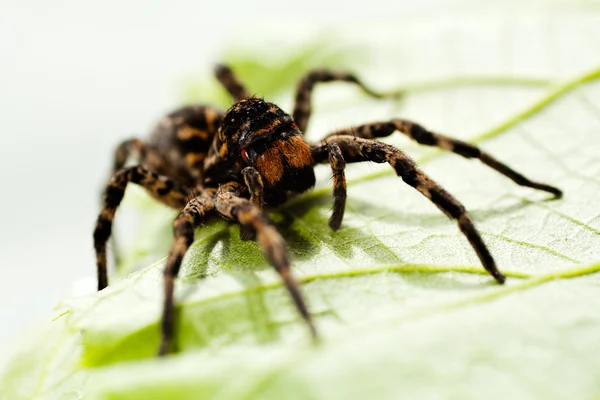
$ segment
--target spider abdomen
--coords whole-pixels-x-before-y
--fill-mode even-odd
[[[202,178],[204,165],[210,146],[216,135],[222,119],[222,113],[219,109],[208,106],[184,106],[170,113],[159,122],[151,133],[149,143],[175,170],[170,177],[183,182],[193,187],[197,185]]]

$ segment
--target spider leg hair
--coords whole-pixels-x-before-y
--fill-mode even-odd
[[[498,269],[492,256],[463,205],[455,198],[418,168],[415,162],[406,154],[400,150],[390,145],[372,140],[342,136],[329,136],[327,142],[330,146],[333,142],[339,146],[346,162],[355,162],[370,161],[378,163],[388,163],[403,181],[414,188],[430,200],[448,217],[457,221],[459,228],[468,240],[475,251],[485,269],[495,278],[498,283],[504,283],[505,277]]]
[[[261,209],[247,199],[239,197],[241,188],[237,182],[220,185],[216,195],[215,206],[218,212],[227,219],[233,220],[242,226],[252,229],[256,235],[256,240],[269,262],[279,274],[297,309],[309,328],[314,339],[318,336],[298,283],[292,273],[286,247],[284,240],[268,217],[263,213]]]

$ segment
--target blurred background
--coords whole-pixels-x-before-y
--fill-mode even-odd
[[[576,7],[597,11],[596,3],[585,1],[507,1],[493,7],[481,1],[437,0],[372,0],[365,6],[310,0],[301,2],[261,1],[200,2],[196,1],[104,1],[100,3],[70,0],[44,1],[1,0],[0,5],[0,127],[3,143],[0,147],[0,179],[2,186],[0,207],[0,343],[9,340],[49,315],[57,301],[74,294],[74,282],[95,278],[92,231],[97,213],[99,192],[106,179],[114,148],[119,141],[133,135],[144,136],[159,117],[191,96],[186,82],[210,77],[212,64],[220,60],[225,48],[268,48],[272,54],[287,50],[285,44],[313,40],[334,27],[350,31],[359,42],[362,34],[354,26],[387,24],[400,28],[404,25],[421,40],[408,44],[407,49],[419,50],[421,64],[429,59],[430,70],[411,68],[416,77],[442,77],[459,72],[495,72],[483,57],[477,65],[460,63],[462,48],[452,48],[452,39],[430,51],[425,47],[444,37],[444,25],[430,22],[452,20],[453,26],[473,23],[464,14],[475,10],[486,15],[503,14],[500,30],[490,36],[507,34],[500,40],[512,49],[520,46],[518,41],[511,41],[510,33],[514,23],[525,38],[529,28],[533,37],[542,30],[561,26],[561,14]],[[530,64],[513,57],[500,67],[515,66],[510,72],[556,78],[568,77],[593,64],[577,60],[577,69],[568,57],[555,59],[553,63]],[[546,22],[526,21],[530,10],[547,12]],[[519,51],[525,57],[540,50],[533,39]],[[387,70],[398,69],[398,85],[411,77],[399,74],[406,67],[386,65]],[[474,51],[487,50],[489,45],[473,36]],[[587,43],[598,43],[596,32],[581,33]],[[447,66],[443,62],[450,51],[455,55]],[[407,59],[403,63],[417,65],[417,60]],[[562,37],[552,37],[556,43],[562,43]]]

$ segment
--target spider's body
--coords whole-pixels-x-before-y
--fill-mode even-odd
[[[418,190],[449,217],[455,220],[487,271],[501,284],[505,279],[462,204],[416,166],[412,159],[400,150],[374,139],[398,131],[422,144],[440,147],[468,158],[475,158],[521,185],[543,190],[560,197],[561,191],[557,188],[530,180],[476,147],[464,142],[434,133],[411,121],[398,119],[367,124],[330,133],[320,143],[307,143],[303,137],[311,111],[311,95],[315,82],[346,81],[357,85],[371,96],[380,97],[351,74],[319,70],[308,74],[299,82],[293,117],[275,105],[259,98],[250,97],[229,68],[220,65],[216,71],[217,77],[235,99],[235,104],[226,112],[207,106],[189,106],[179,109],[162,119],[154,130],[148,142],[133,138],[124,142],[116,150],[113,175],[106,188],[103,206],[94,231],[94,242],[97,258],[99,291],[107,286],[106,243],[111,233],[114,216],[129,182],[139,184],[158,200],[181,211],[173,223],[174,241],[165,267],[164,282],[165,296],[162,321],[162,338],[159,354],[166,354],[170,349],[173,333],[173,288],[183,257],[193,240],[194,231],[208,215],[216,213],[241,225],[241,234],[244,239],[255,238],[271,264],[280,275],[299,312],[315,336],[316,332],[298,285],[292,275],[284,240],[262,210],[264,204],[276,206],[285,202],[290,193],[301,193],[315,185],[314,166],[320,163],[329,163],[332,169],[334,204],[329,226],[336,231],[342,223],[346,199],[345,166],[347,162],[369,161],[389,164],[403,181]],[[136,156],[138,164],[131,167],[123,167],[130,156]]]
[[[251,165],[257,169],[264,182],[264,203],[275,206],[286,202],[288,193],[302,193],[315,185],[314,164],[310,148],[304,140],[298,127],[293,121],[292,117],[276,105],[259,98],[248,98],[237,103],[224,115],[216,108],[204,106],[188,106],[180,108],[162,119],[153,131],[146,147],[150,147],[168,163],[149,166],[151,169],[187,186],[195,187],[200,181],[205,188],[216,187],[220,184],[235,181],[244,184],[242,170]]]

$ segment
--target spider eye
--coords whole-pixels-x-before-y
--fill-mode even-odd
[[[249,159],[248,152],[246,149],[242,149],[241,151],[241,155],[243,159],[246,163],[250,163]]]

